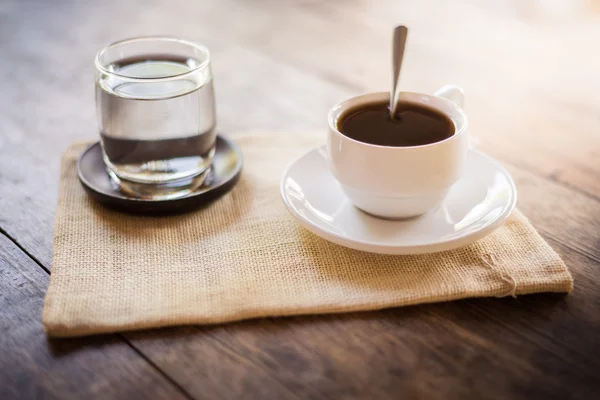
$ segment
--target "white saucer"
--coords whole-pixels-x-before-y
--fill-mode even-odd
[[[493,159],[474,150],[469,150],[466,173],[451,189],[443,203],[437,208],[420,217],[404,220],[387,220],[374,217],[357,209],[345,197],[338,183],[328,169],[325,148],[321,147],[311,151],[292,162],[285,170],[281,183],[281,195],[288,209],[301,225],[320,237],[346,247],[369,252],[387,254],[415,254],[437,252],[464,246],[486,236],[505,221],[515,206],[517,195],[514,183],[508,172]]]

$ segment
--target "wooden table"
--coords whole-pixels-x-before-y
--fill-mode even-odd
[[[592,398],[600,389],[600,1],[381,1],[171,0],[35,1],[1,0],[0,5],[0,383],[0,399],[27,398],[128,399],[136,398],[193,399],[382,398],[528,398]],[[449,81],[464,86],[473,140],[477,146],[502,161],[515,178],[519,192],[519,206],[554,249],[560,253],[575,277],[575,289],[569,296],[544,294],[500,299],[477,299],[356,314],[255,320],[218,326],[177,328],[67,340],[48,340],[41,329],[41,310],[51,268],[52,229],[61,154],[73,140],[90,140],[97,137],[93,90],[93,58],[98,48],[123,37],[166,33],[202,42],[212,49],[220,130],[230,135],[246,130],[276,130],[288,135],[325,128],[325,114],[332,105],[348,96],[388,88],[391,30],[399,22],[410,26],[401,84],[404,90],[431,92]]]

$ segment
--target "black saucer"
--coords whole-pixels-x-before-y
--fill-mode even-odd
[[[209,202],[230,190],[237,182],[241,174],[243,159],[241,151],[235,143],[228,139],[218,135],[216,145],[216,149],[212,164],[211,170],[202,185],[194,191],[177,198],[160,200],[135,198],[127,195],[120,191],[115,183],[110,179],[103,161],[100,143],[98,142],[92,145],[81,154],[77,164],[79,180],[88,194],[95,200],[108,207],[131,213],[158,214],[166,214],[183,212],[191,210]]]

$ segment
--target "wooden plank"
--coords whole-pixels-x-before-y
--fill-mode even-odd
[[[43,299],[49,276],[25,254],[4,236],[0,234],[0,398],[4,400],[25,398],[122,399],[140,398],[177,399],[188,398],[183,393],[142,357],[121,338],[114,335],[72,340],[50,340],[46,338],[41,322]]]
[[[394,309],[385,311],[332,316],[320,316],[257,320],[212,327],[193,327],[132,333],[126,335],[132,342],[143,343],[145,354],[195,396],[205,395],[210,398],[235,398],[246,396],[253,398],[373,398],[383,399],[410,398],[446,399],[451,398],[590,399],[600,387],[600,380],[596,372],[600,366],[597,333],[600,328],[600,304],[597,297],[590,302],[590,295],[600,290],[600,275],[596,262],[556,242],[551,243],[561,251],[566,262],[594,272],[594,278],[568,296],[546,294],[500,299],[481,299]],[[230,384],[223,388],[222,382],[227,380]],[[576,272],[576,279],[583,277]]]
[[[574,192],[550,180],[543,179],[534,174],[508,164],[507,167],[515,181],[518,191],[518,200],[517,205],[544,237],[553,239],[576,249],[591,258],[600,262],[600,242],[597,237],[600,230],[600,202],[583,194]]]

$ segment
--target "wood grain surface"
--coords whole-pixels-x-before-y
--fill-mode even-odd
[[[185,398],[179,388],[147,362],[146,357],[140,354],[120,337],[114,335],[65,341],[46,339],[40,318],[45,292],[49,278],[48,274],[4,236],[0,236],[0,381],[0,398],[44,398],[103,399],[110,398],[129,399],[133,397],[176,399]]]
[[[590,0],[418,1],[318,0],[155,0],[151,1],[1,0],[0,9],[0,159],[0,398],[196,398],[201,399],[282,398],[434,398],[592,398],[600,389],[600,135],[600,1]],[[515,179],[519,192],[519,207],[565,261],[575,277],[575,290],[568,296],[536,295],[507,299],[478,299],[357,314],[256,320],[219,326],[175,328],[75,340],[47,341],[39,319],[51,264],[52,231],[61,154],[72,141],[97,137],[93,88],[93,56],[104,45],[125,37],[155,34],[180,36],[206,44],[212,51],[220,131],[231,136],[246,130],[276,130],[288,135],[324,129],[327,109],[347,97],[387,88],[391,81],[390,44],[392,28],[400,23],[410,27],[400,86],[402,90],[431,92],[447,82],[464,86],[473,143],[505,164]]]

